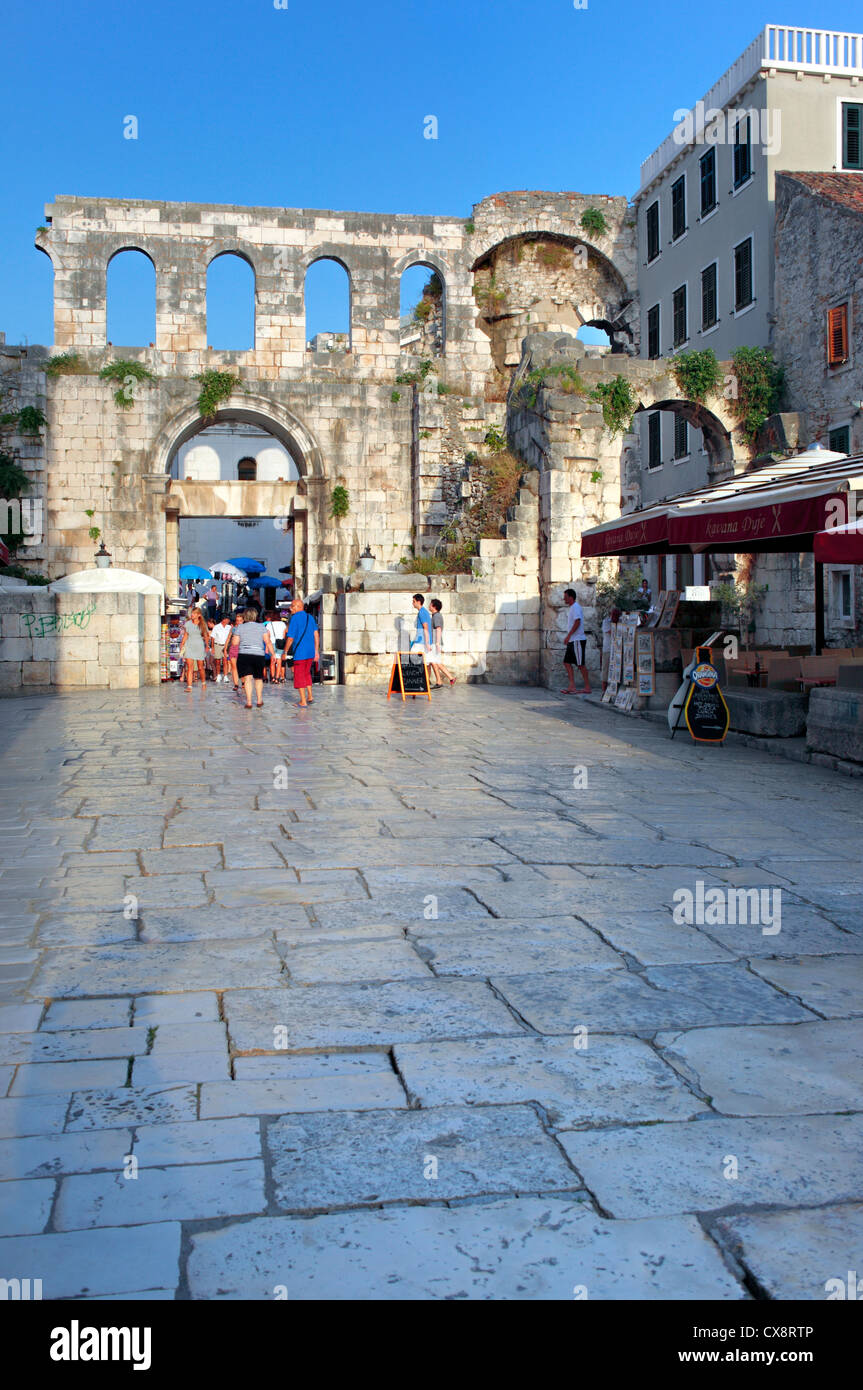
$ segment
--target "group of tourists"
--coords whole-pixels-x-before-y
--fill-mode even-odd
[[[273,685],[284,684],[286,662],[291,661],[294,687],[300,708],[312,704],[312,666],[320,661],[320,636],[317,622],[311,613],[307,613],[302,600],[298,597],[291,602],[288,622],[275,610],[269,611],[261,622],[258,608],[250,606],[218,621],[205,617],[201,608],[195,605],[189,608],[179,652],[187,691],[192,691],[196,674],[205,689],[208,676],[217,684],[231,683],[235,692],[245,696],[244,708],[253,708],[252,694],[259,709],[263,704],[263,686],[265,678]]]

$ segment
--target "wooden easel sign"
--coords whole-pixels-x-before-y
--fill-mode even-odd
[[[400,653],[394,658],[387,696],[388,701],[394,693],[400,693],[403,701],[409,693],[413,699],[420,695],[426,695],[431,702],[431,690],[428,674],[428,670],[424,655],[419,652],[415,654],[409,653]]]

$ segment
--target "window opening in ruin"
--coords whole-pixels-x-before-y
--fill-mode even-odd
[[[444,318],[445,312],[445,288],[442,278],[437,270],[425,264],[413,264],[403,272],[400,280],[399,339],[401,352],[424,359],[440,357],[444,354],[445,344]]]
[[[306,349],[319,354],[341,354],[351,350],[351,283],[348,271],[341,263],[327,256],[314,261],[307,269],[304,288]]]
[[[242,351],[255,349],[255,276],[253,268],[243,257],[235,253],[222,253],[209,263],[207,274],[207,341],[210,348],[221,350]]]
[[[246,456],[238,461],[237,468],[237,478],[241,481],[256,481],[257,477],[257,462],[255,458]]]
[[[119,252],[110,259],[106,274],[107,342],[113,346],[146,347],[155,343],[156,327],[156,280],[155,269],[149,256],[139,250],[129,249]]]

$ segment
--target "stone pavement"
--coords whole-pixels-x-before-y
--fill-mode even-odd
[[[248,713],[222,688],[38,697],[3,702],[2,937],[0,944],[0,1278],[42,1279],[44,1298],[201,1298],[824,1299],[826,1282],[859,1268],[863,1229],[863,899],[858,782],[746,748],[700,748],[653,725],[541,690],[458,686],[427,701],[387,702],[382,691],[328,689],[302,714],[279,696]]]

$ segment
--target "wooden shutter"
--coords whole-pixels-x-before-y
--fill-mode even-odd
[[[708,329],[715,325],[717,321],[717,268],[715,263],[702,272],[702,329]]]
[[[848,360],[848,304],[843,304],[828,311],[827,335],[828,339],[828,366],[834,366],[840,365]]]
[[[853,170],[863,170],[863,105],[843,103],[843,168]]]

